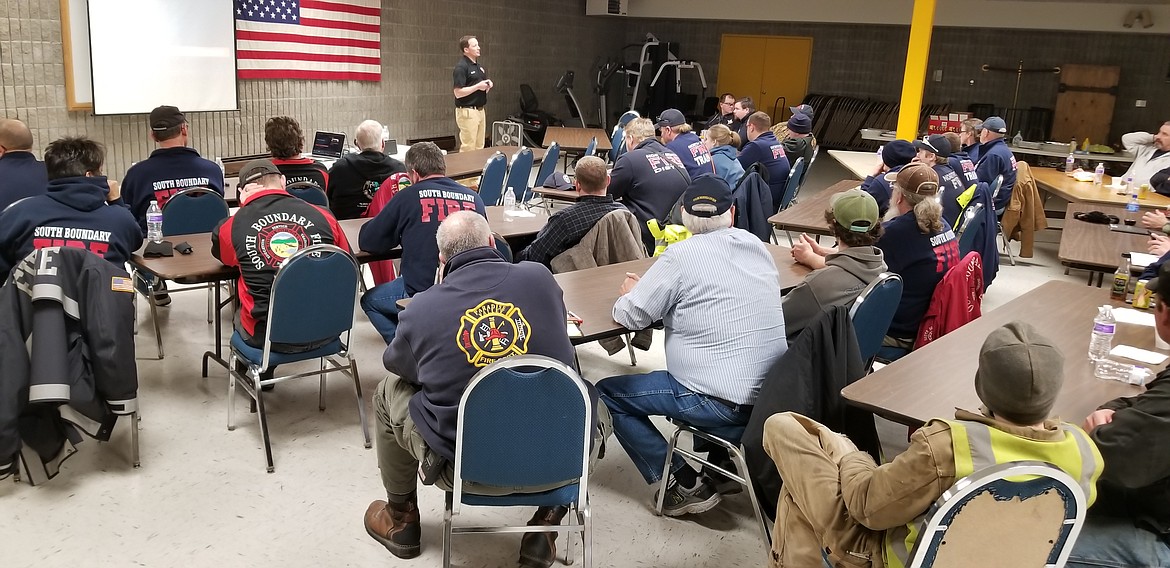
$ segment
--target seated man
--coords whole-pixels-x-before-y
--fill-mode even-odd
[[[754,112],[746,121],[747,140],[744,144],[738,159],[745,170],[758,162],[767,170],[767,182],[771,191],[773,208],[777,209],[781,206],[790,171],[790,164],[782,145],[771,131],[771,117],[763,112]]]
[[[917,140],[912,143],[917,152],[914,162],[932,167],[939,179],[940,185],[940,198],[943,210],[943,218],[948,226],[954,227],[963,208],[959,201],[960,196],[965,192],[967,186],[957,172],[950,167],[949,160],[951,153],[950,141],[943,135],[936,134],[928,136],[923,140]]]
[[[728,92],[721,95],[720,96],[716,112],[708,121],[706,125],[708,129],[717,124],[722,124],[727,127],[733,132],[738,130],[740,125],[734,113],[734,107],[736,100],[734,94]]]
[[[749,97],[743,97],[735,102],[733,106],[733,115],[739,126],[733,131],[738,134],[741,148],[749,141],[748,135],[746,130],[748,117],[757,111],[753,99]]]
[[[1104,404],[1087,418],[1084,426],[1104,459],[1106,467],[1100,478],[1098,502],[1089,511],[1087,519],[1066,566],[1080,568],[1111,566],[1170,566],[1170,461],[1163,447],[1170,434],[1170,371],[1165,368],[1147,385],[1144,393],[1135,396],[1118,398]],[[1165,341],[1170,337],[1170,268],[1165,266],[1147,286],[1155,294],[1154,315],[1156,333]]]
[[[304,145],[304,135],[298,122],[289,116],[276,116],[268,119],[265,125],[265,143],[272,157],[272,163],[276,165],[284,176],[288,185],[300,182],[311,182],[323,191],[327,190],[329,179],[328,170],[320,163],[309,157],[302,157]]]
[[[142,244],[143,237],[133,217],[120,198],[117,182],[107,180],[103,173],[105,150],[99,143],[84,137],[65,137],[50,143],[44,155],[48,182],[46,194],[27,198],[9,207],[0,214],[0,277],[5,277],[16,264],[35,249],[66,246],[85,249],[121,267]]]
[[[681,159],[689,175],[692,179],[705,173],[709,174],[714,173],[710,152],[703,142],[693,131],[692,127],[686,120],[682,112],[676,109],[666,109],[660,116],[654,127],[660,129],[660,137],[663,144]]]
[[[615,202],[612,196],[606,193],[610,180],[605,162],[596,156],[585,156],[576,164],[574,186],[581,196],[575,203],[554,213],[537,235],[534,241],[515,255],[515,261],[534,261],[548,266],[553,258],[577,244],[602,217],[614,210],[624,209],[623,205]]]
[[[473,374],[495,361],[514,355],[544,355],[575,367],[575,355],[566,330],[562,292],[547,268],[532,262],[509,263],[497,255],[486,219],[470,210],[449,214],[439,227],[436,235],[442,282],[416,296],[401,316],[398,333],[383,355],[384,367],[392,373],[379,384],[373,398],[376,419],[377,457],[388,501],[373,500],[364,516],[367,533],[401,559],[420,555],[421,527],[416,492],[420,461],[435,474],[435,483],[446,492],[452,490],[459,402]],[[521,541],[520,564],[546,568],[555,560],[555,533],[527,533]],[[540,507],[528,525],[558,525],[568,510],[562,507]],[[611,427],[603,405],[598,404],[597,429],[594,439],[594,459]],[[487,339],[470,329],[472,320],[496,327],[505,340]],[[509,494],[514,489],[476,484],[469,491],[484,494]],[[585,380],[584,385],[593,393],[593,386]],[[488,324],[489,319],[504,323]]]
[[[812,116],[799,113],[792,116],[787,122],[786,132],[780,138],[786,154],[791,163],[795,163],[796,159],[803,158],[806,170],[811,163],[816,147],[816,140],[812,133]],[[774,135],[777,129],[773,127]]]
[[[833,566],[905,566],[924,516],[934,502],[959,479],[996,463],[1031,459],[1049,462],[1076,478],[1091,504],[1095,497],[1095,483],[1102,470],[1102,458],[1083,430],[1049,416],[1063,383],[1063,357],[1059,349],[1025,322],[1012,322],[991,332],[981,347],[974,379],[975,389],[984,406],[979,414],[956,408],[954,420],[933,419],[910,435],[909,449],[879,467],[868,453],[858,450],[850,440],[799,414],[782,413],[771,416],[764,425],[764,446],[783,479],[773,536],[771,567],[819,567],[826,557]],[[977,441],[982,440],[991,447],[983,449]]]
[[[938,190],[938,177],[932,169],[924,165],[914,163],[906,166],[896,173],[888,173],[886,179],[894,188],[890,211],[883,225],[884,233],[875,244],[882,252],[889,271],[899,274],[903,281],[903,292],[883,345],[905,351],[912,349],[920,324],[928,309],[936,287],[948,270],[960,260],[957,240],[951,229],[942,221],[942,208],[936,197]],[[812,249],[802,262],[815,269],[825,265],[814,256],[826,257],[838,250],[801,239]]]
[[[960,135],[953,132],[946,132],[943,135],[950,144],[951,154],[948,158],[948,164],[955,173],[958,174],[965,187],[969,187],[979,182],[974,163],[964,150],[955,150],[961,147],[961,139]]]
[[[613,319],[628,329],[640,330],[662,320],[666,335],[666,370],[606,378],[596,384],[599,393],[613,415],[616,436],[648,485],[660,481],[667,452],[667,442],[649,417],[664,416],[681,420],[734,443],[739,441],[766,373],[787,348],[777,269],[768,248],[753,234],[733,227],[732,191],[722,179],[704,175],[692,182],[683,195],[682,222],[694,236],[669,246],[643,277],[628,273],[613,309]],[[716,506],[721,500],[714,481],[687,465],[681,456],[675,455],[662,513],[671,516],[702,513]]]
[[[225,265],[239,268],[241,275],[237,284],[240,306],[234,327],[246,344],[256,348],[263,348],[270,293],[276,273],[282,262],[300,249],[317,244],[333,244],[349,252],[350,247],[344,232],[329,211],[286,193],[284,177],[270,159],[249,161],[240,172],[240,207],[235,215],[224,220],[213,230],[211,238],[211,254]],[[308,351],[321,345],[274,344],[273,351],[288,353]]]
[[[406,171],[404,164],[398,160],[385,154],[385,143],[382,137],[383,126],[375,120],[365,120],[356,128],[354,141],[361,153],[343,155],[329,170],[329,184],[327,190],[331,210],[338,219],[350,219],[362,217],[380,186],[390,175]]]
[[[361,227],[359,234],[359,249],[383,256],[401,245],[402,251],[399,277],[369,290],[361,299],[361,306],[388,345],[392,341],[397,327],[398,301],[427,289],[434,283],[439,263],[435,235],[441,221],[455,211],[472,210],[486,217],[486,211],[479,194],[445,176],[446,164],[441,150],[433,142],[423,142],[412,145],[405,155],[405,165],[411,184],[398,192],[374,218]]]
[[[691,180],[680,158],[654,138],[654,125],[649,119],[639,118],[631,121],[624,127],[626,152],[619,156],[612,169],[608,192],[614,199],[627,207],[639,221],[643,241],[649,251],[654,249],[654,239],[645,223],[655,218],[661,225]]]
[[[960,142],[960,151],[965,154],[972,162],[976,162],[979,156],[980,136],[983,125],[983,120],[976,118],[970,118],[962,121],[959,134]]]
[[[861,190],[855,188],[833,196],[830,202],[831,208],[824,213],[838,245],[837,252],[822,257],[813,252],[814,240],[804,233],[792,249],[792,255],[797,262],[815,269],[783,298],[785,327],[788,338],[794,338],[806,327],[815,321],[825,309],[834,306],[851,304],[864,289],[887,269],[881,249],[873,245],[883,234],[877,205],[873,197]]]
[[[188,147],[190,140],[190,126],[183,113],[173,106],[159,106],[152,110],[149,117],[150,137],[159,146],[148,158],[137,163],[128,170],[122,182],[122,195],[139,224],[145,237],[147,230],[146,214],[152,200],[156,201],[159,207],[163,207],[169,198],[180,191],[194,187],[204,187],[214,190],[222,196],[224,192],[224,173],[216,163],[201,157],[195,149]]]
[[[13,203],[27,197],[45,194],[48,181],[44,163],[36,159],[32,152],[33,139],[31,131],[23,122],[15,119],[0,119],[0,213]]]
[[[1165,195],[1170,195],[1170,121],[1163,123],[1156,135],[1145,132],[1134,132],[1123,135],[1122,143],[1126,151],[1134,152],[1134,160],[1122,178],[1132,176],[1136,188],[1148,183],[1155,192]]]
[[[983,122],[980,132],[980,143],[976,168],[977,175],[980,181],[991,184],[997,176],[1003,175],[1003,180],[994,204],[998,216],[1005,209],[1010,202],[1011,196],[1017,176],[1016,169],[1016,160],[1004,138],[1008,132],[1006,124],[1002,118],[993,116]]]
[[[889,208],[891,193],[891,188],[885,176],[889,173],[895,173],[915,159],[916,155],[916,150],[910,142],[902,140],[895,140],[885,144],[881,150],[881,163],[873,174],[868,176],[862,181],[860,188],[873,196],[879,207],[879,214],[884,218]]]

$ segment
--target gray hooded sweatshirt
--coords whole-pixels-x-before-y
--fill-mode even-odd
[[[783,299],[783,309],[787,338],[795,338],[803,328],[810,324],[828,307],[851,304],[865,287],[888,269],[881,250],[874,246],[849,247],[826,257],[826,266],[807,275],[803,282],[791,290]]]

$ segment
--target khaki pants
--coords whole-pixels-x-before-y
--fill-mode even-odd
[[[455,107],[456,122],[459,130],[460,152],[465,152],[484,148],[486,133],[486,111],[482,108],[478,109],[467,107]]]
[[[419,432],[409,412],[409,400],[420,388],[391,374],[379,384],[373,397],[374,412],[377,420],[376,439],[377,457],[383,483],[388,495],[409,495],[415,491],[419,462],[431,451]],[[508,487],[490,486],[468,482],[464,486],[465,491],[483,495],[503,495],[520,492],[541,492],[565,485],[564,483],[542,486]],[[590,471],[597,460],[599,451],[612,431],[612,420],[606,406],[600,401],[597,406],[598,433],[595,433]],[[436,482],[436,486],[445,491],[452,490],[454,478],[454,464],[450,462]]]
[[[784,482],[780,493],[773,535],[771,567],[805,568],[823,566],[822,550],[827,555],[833,566],[881,568],[884,564],[882,554],[883,532],[870,530],[854,520],[846,508],[841,493],[839,459],[858,450],[847,438],[802,415],[788,412],[773,415],[765,422],[763,446],[775,463]]]

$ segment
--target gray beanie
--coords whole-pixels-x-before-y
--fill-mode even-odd
[[[1048,417],[1063,384],[1063,354],[1050,340],[1042,336],[1030,325],[1021,321],[1013,321],[989,334],[980,351],[979,364],[975,378],[975,389],[981,401],[995,415],[1017,424],[1026,425],[1042,422]]]

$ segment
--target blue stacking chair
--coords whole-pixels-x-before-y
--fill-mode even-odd
[[[852,321],[862,360],[868,370],[882,345],[890,324],[900,302],[903,286],[901,277],[896,273],[883,272],[861,292],[854,302],[849,313]]]
[[[486,161],[479,183],[479,192],[481,199],[485,205],[497,205],[502,198],[504,183],[508,167],[506,155],[497,151]]]
[[[278,270],[272,285],[263,348],[247,345],[238,331],[233,333],[228,368],[228,430],[234,430],[234,402],[237,382],[253,400],[257,411],[267,462],[267,471],[272,474],[274,466],[262,386],[313,375],[320,375],[319,410],[325,411],[325,375],[331,372],[341,372],[352,378],[358,405],[358,411],[366,449],[372,446],[366,418],[364,402],[356,364],[348,348],[359,287],[358,264],[352,255],[337,246],[322,244],[301,249],[284,261]],[[274,366],[319,359],[320,369],[285,376],[262,379],[261,375]],[[304,344],[323,342],[322,347],[299,353],[279,353],[272,350],[273,343]],[[247,363],[246,376],[236,371],[236,362]]]
[[[974,203],[966,208],[963,214],[958,233],[958,244],[960,251],[960,257],[964,256],[969,252],[975,249],[975,238],[978,233],[986,224],[986,218],[983,213],[984,203]]]
[[[803,178],[803,173],[805,169],[805,165],[803,157],[797,159],[795,163],[792,165],[782,198],[777,210],[780,211],[784,210],[790,206],[797,192],[800,182]]]
[[[534,159],[532,149],[522,146],[513,154],[509,168],[507,178],[505,185],[505,190],[511,188],[515,196],[518,203],[522,202],[526,192],[530,189],[528,184],[532,172],[532,168]]]
[[[806,178],[819,153],[820,146],[816,146],[813,153],[808,162],[805,166],[800,176],[796,190],[793,197],[794,201],[799,196],[799,192],[803,187]]]
[[[450,567],[451,541],[455,534],[494,532],[522,533],[538,531],[564,533],[582,533],[585,568],[592,567],[591,539],[592,527],[588,490],[594,408],[584,382],[573,369],[561,362],[545,356],[519,355],[499,360],[478,372],[470,381],[460,400],[455,448],[454,480],[452,491],[447,493],[444,520],[444,567]],[[454,522],[463,507],[567,506],[571,509],[564,525],[548,526],[455,526]],[[538,493],[515,493],[499,496],[478,495],[464,490],[464,481],[503,487],[548,486],[564,482],[562,487]],[[567,563],[572,556],[572,535],[566,535],[565,556]]]
[[[997,232],[1005,252],[1009,257],[1010,264],[1015,266],[1014,254],[1006,236],[1003,232],[1002,224],[1001,220],[1005,210],[996,210],[997,223]],[[1003,175],[997,175],[990,185],[990,192],[992,196],[992,204],[994,205],[1002,186],[1003,180]]]
[[[629,110],[624,113],[620,116],[615,128],[621,129],[625,127],[628,123],[637,118],[640,118],[641,116],[637,111],[633,110]]]
[[[327,195],[317,184],[309,181],[301,181],[290,184],[286,186],[286,191],[290,194],[314,205],[328,208],[329,204]]]
[[[611,142],[610,159],[611,163],[616,163],[616,161],[625,150],[624,145],[624,131],[620,126],[615,126],[611,136]]]
[[[538,186],[544,183],[548,176],[555,172],[557,160],[560,158],[560,148],[558,142],[552,142],[548,147],[539,169],[534,183]]]
[[[164,237],[211,232],[220,221],[230,216],[230,210],[224,199],[218,192],[206,187],[195,187],[180,191],[169,198],[162,207],[163,217],[162,233]],[[142,283],[138,290],[145,290],[144,294],[149,304],[156,340],[158,360],[164,359],[164,350],[161,339],[161,331],[157,315],[157,297],[162,294],[204,289],[208,291],[208,322],[212,322],[212,307],[213,301],[210,292],[216,283],[209,283],[169,290],[155,290],[154,283],[155,275],[135,270],[134,277]]]
[[[584,153],[585,156],[593,156],[596,151],[597,141],[597,137],[592,137],[590,142],[587,146]]]

